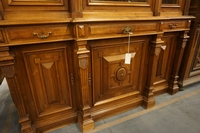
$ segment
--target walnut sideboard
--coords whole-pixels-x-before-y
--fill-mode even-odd
[[[180,66],[186,45],[189,38],[188,34],[193,16],[188,16],[188,10],[190,1],[182,0],[172,1],[174,0],[112,0],[108,1],[98,0],[44,0],[28,1],[14,0],[16,1],[1,0],[0,5],[0,71],[6,79],[9,86],[10,92],[19,114],[19,122],[21,125],[21,132],[26,133],[32,132],[35,133],[43,132],[72,123],[78,122],[83,132],[93,129],[95,121],[141,106],[147,109],[152,108],[155,104],[155,96],[163,93],[176,94],[179,90],[178,82]],[[131,64],[125,64],[125,55],[127,52],[131,54]],[[130,40],[130,44],[128,48],[128,40]]]

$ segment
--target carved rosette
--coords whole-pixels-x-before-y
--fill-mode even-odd
[[[120,67],[116,69],[115,74],[115,79],[118,83],[119,82],[123,81],[126,77],[127,73],[127,69],[124,67]]]

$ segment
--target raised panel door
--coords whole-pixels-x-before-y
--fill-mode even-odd
[[[96,45],[92,45],[92,56],[93,90],[93,106],[97,106],[103,104],[104,104],[118,100],[122,98],[132,96],[132,98],[142,95],[143,91],[144,84],[140,84],[143,82],[143,78],[145,77],[144,73],[145,61],[147,53],[146,53],[148,41],[148,38],[142,39],[140,38],[139,40],[133,41],[130,44],[131,63],[129,64],[125,64],[125,53],[127,53],[127,43],[123,40],[121,43],[120,40],[119,40],[113,44],[113,42],[102,42],[102,44]]]
[[[175,52],[176,44],[177,39],[176,39],[178,34],[176,33],[166,33],[162,38],[162,39],[164,42],[165,43],[161,46],[161,50],[159,56],[157,68],[155,81],[154,82],[154,92],[155,94],[159,94],[167,91],[168,87],[168,84],[172,68],[173,62]]]
[[[49,114],[52,110],[57,111],[62,110],[66,110],[72,108],[72,99],[70,85],[69,76],[68,63],[68,59],[66,55],[66,48],[64,47],[62,48],[51,49],[43,50],[37,50],[23,51],[23,55],[25,62],[26,66],[26,70],[29,76],[29,82],[31,83],[31,87],[32,95],[34,99],[35,107],[36,108],[38,117]]]
[[[69,123],[73,123],[77,118],[77,114],[76,103],[75,99],[74,82],[70,79],[73,79],[73,74],[72,57],[71,48],[68,42],[62,43],[56,42],[58,43],[48,43],[48,45],[44,44],[14,47],[10,49],[16,54],[16,64],[17,76],[19,84],[19,88],[23,96],[23,100],[27,102],[25,102],[25,107],[32,123],[38,132],[50,128]]]

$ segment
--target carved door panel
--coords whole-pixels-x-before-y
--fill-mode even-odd
[[[137,95],[141,95],[143,92],[142,86],[141,84],[144,77],[144,64],[146,55],[146,51],[148,43],[148,40],[142,40],[142,39],[138,41],[133,41],[130,43],[131,63],[132,64],[125,64],[125,54],[127,51],[127,43],[118,41],[113,44],[108,42],[102,42],[102,46],[98,46],[98,47],[94,45],[92,47],[92,55],[93,89],[93,102],[94,106],[99,104],[109,102],[107,103],[117,100],[119,100],[121,96],[127,97],[125,95],[133,97]],[[109,45],[104,45],[107,44]]]
[[[54,117],[61,112],[60,117],[64,113],[68,112],[68,114],[72,113],[70,117],[76,114],[76,108],[73,94],[74,94],[72,88],[73,84],[70,80],[70,76],[72,73],[71,59],[72,59],[70,51],[70,47],[64,43],[47,44],[50,46],[40,44],[40,45],[31,46],[27,47],[26,46],[16,49],[17,55],[16,63],[21,66],[18,71],[24,73],[23,78],[18,79],[21,82],[25,81],[28,82],[28,87],[25,82],[26,88],[22,84],[20,89],[27,89],[23,92],[29,96],[27,103],[27,109],[29,105],[32,109],[28,109],[32,120],[35,122],[42,119],[46,116],[49,118]],[[22,60],[25,65],[22,65]],[[65,115],[65,120],[68,116]],[[22,79],[26,77],[28,79]]]
[[[158,62],[156,76],[154,83],[154,88],[155,86],[154,92],[159,91],[167,91],[168,86],[168,82],[170,77],[172,67],[171,66],[173,65],[173,61],[175,52],[176,44],[177,39],[176,39],[178,34],[176,33],[166,33],[162,38],[162,39],[164,42],[164,43],[161,47],[161,53],[160,51]]]

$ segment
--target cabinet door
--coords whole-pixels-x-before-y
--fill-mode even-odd
[[[161,53],[160,51],[158,62],[156,76],[154,84],[154,93],[157,94],[166,92],[168,88],[168,84],[172,68],[176,45],[177,37],[178,34],[176,33],[166,33],[162,38],[162,39],[164,42],[164,43],[161,47]]]
[[[74,93],[72,87],[71,79],[70,81],[73,66],[71,66],[72,62],[71,61],[72,57],[70,52],[71,50],[69,46],[64,43],[50,43],[47,45],[44,44],[29,46],[13,47],[12,49],[16,54],[16,64],[17,76],[19,83],[20,89],[26,104],[25,106],[28,114],[30,115],[31,121],[37,127],[42,127],[46,124],[47,125],[60,123],[72,118],[76,118],[76,109],[74,97]],[[72,120],[70,123],[74,121]],[[46,123],[48,120],[48,124]]]
[[[119,100],[124,98],[124,102],[126,97],[132,97],[133,99],[137,97],[142,96],[143,92],[144,84],[144,78],[146,74],[144,69],[146,65],[145,66],[145,61],[147,53],[146,52],[148,44],[149,39],[146,37],[140,38],[135,40],[132,37],[131,40],[130,46],[131,60],[131,64],[125,64],[125,52],[126,54],[128,49],[127,44],[127,39],[119,39],[115,41],[103,41],[95,42],[91,43],[92,47],[92,62],[93,84],[93,106],[105,104]],[[116,104],[117,107],[117,103]]]

